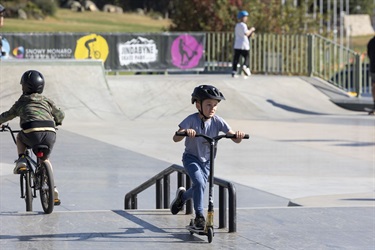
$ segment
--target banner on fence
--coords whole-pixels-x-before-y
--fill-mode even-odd
[[[7,33],[3,35],[3,51],[7,54],[1,59],[16,59],[20,60],[25,59],[99,59],[103,61],[106,70],[123,71],[165,71],[204,70],[205,58],[204,53],[205,37],[205,33],[128,33],[124,34],[118,33],[91,34],[87,33],[58,33],[54,34],[42,33]]]

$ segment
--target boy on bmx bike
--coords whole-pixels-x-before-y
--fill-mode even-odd
[[[51,153],[56,139],[55,125],[61,125],[65,115],[64,112],[57,107],[52,100],[42,95],[43,89],[44,91],[45,81],[43,76],[40,72],[33,70],[29,70],[22,75],[20,83],[22,87],[23,92],[21,96],[9,110],[0,114],[0,125],[16,117],[20,117],[20,126],[22,129],[17,135],[16,144],[19,158],[13,171],[14,174],[19,174],[19,171],[26,168],[27,162],[25,158],[25,152],[27,148],[32,148],[36,145],[44,144],[48,146]],[[55,203],[57,206],[60,202],[57,196],[58,193],[55,187]],[[48,160],[49,155],[45,155],[45,160]]]

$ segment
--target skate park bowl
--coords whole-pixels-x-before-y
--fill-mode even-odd
[[[0,249],[121,249],[125,246],[134,249],[375,249],[375,219],[374,173],[375,163],[375,119],[366,113],[344,109],[334,103],[336,97],[355,102],[354,98],[318,78],[293,76],[253,75],[247,79],[215,74],[173,75],[106,75],[101,61],[33,61],[9,60],[0,62],[0,112],[8,111],[21,94],[20,78],[25,70],[38,70],[44,75],[46,82],[44,94],[53,100],[67,115],[57,133],[57,140],[51,157],[56,183],[62,203],[49,216],[42,213],[39,197],[34,199],[34,212],[25,212],[25,203],[20,197],[19,176],[13,174],[14,161],[17,157],[16,149],[8,133],[0,133]],[[201,84],[211,84],[220,89],[226,99],[219,104],[217,114],[225,119],[234,130],[241,130],[250,135],[250,139],[237,144],[227,140],[220,141],[215,162],[215,176],[235,184],[237,201],[237,232],[228,234],[228,228],[218,228],[218,201],[216,188],[214,199],[215,212],[214,225],[215,233],[212,243],[208,244],[204,236],[192,235],[185,229],[193,215],[172,215],[168,209],[155,209],[155,190],[153,186],[138,195],[138,210],[124,210],[124,195],[173,164],[182,165],[183,142],[173,143],[172,137],[180,122],[188,115],[197,111],[190,101],[192,89]],[[174,198],[177,187],[176,179],[172,175],[170,185],[170,197]],[[9,121],[11,128],[19,128],[19,118]]]

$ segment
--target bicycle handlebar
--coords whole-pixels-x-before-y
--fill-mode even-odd
[[[17,133],[18,133],[22,130],[12,130],[10,126],[8,125],[10,124],[5,124],[7,125],[1,125],[1,129],[0,132],[9,131],[15,144],[16,144],[16,139],[14,134]]]
[[[213,140],[217,141],[223,138],[228,138],[233,139],[231,138],[236,138],[236,135],[234,134],[224,134],[213,137],[210,137],[206,135],[202,134],[196,134],[195,137],[202,137],[206,139],[207,140]],[[187,136],[187,132],[186,131],[184,132],[176,132],[175,135],[180,136]],[[245,134],[244,138],[242,139],[249,139],[249,134]]]
[[[1,125],[1,129],[0,132],[9,131],[15,133],[17,133],[21,131],[19,130],[12,130],[10,126],[7,124],[5,125]]]

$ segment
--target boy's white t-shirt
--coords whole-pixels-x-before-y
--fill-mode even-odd
[[[194,129],[197,134],[204,134],[210,137],[218,136],[219,132],[228,133],[231,129],[228,123],[222,118],[216,115],[215,115],[204,123],[205,125],[203,130],[202,127],[202,121],[199,116],[199,113],[194,113],[185,118],[179,125],[180,128],[185,129]],[[201,162],[205,162],[210,160],[210,147],[208,142],[204,138],[200,137],[193,138],[187,137],[185,139],[185,154],[193,155],[198,158]]]
[[[249,50],[250,50],[249,40],[247,36],[246,35],[246,31],[247,33],[248,29],[247,25],[243,22],[238,22],[235,27],[235,36],[234,49]]]

